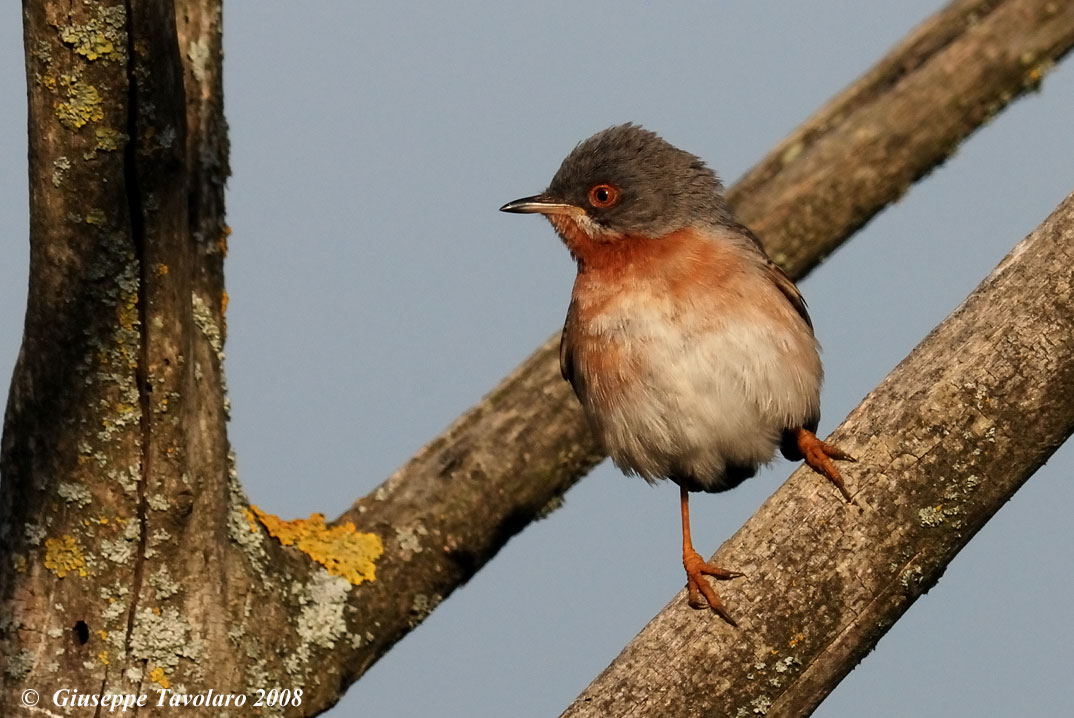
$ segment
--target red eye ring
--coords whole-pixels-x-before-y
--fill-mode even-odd
[[[620,193],[618,188],[613,185],[605,183],[601,183],[591,188],[588,193],[588,199],[590,204],[596,208],[607,208],[616,204],[619,200]]]

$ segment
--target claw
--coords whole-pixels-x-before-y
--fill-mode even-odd
[[[821,441],[819,440],[825,454],[829,457],[834,459],[848,461],[854,463],[858,462],[856,458],[850,454],[835,446],[826,442]]]
[[[687,574],[688,603],[692,608],[699,609],[709,608],[732,626],[737,627],[737,622],[733,619],[725,606],[709,583],[702,576],[711,576],[719,580],[728,580],[745,575],[741,572],[727,570],[704,561],[700,555],[695,552],[684,555],[683,564]]]
[[[830,459],[857,462],[856,458],[835,446],[821,440],[812,432],[803,428],[798,428],[795,433],[798,448],[804,457],[805,461],[812,469],[826,478],[838,489],[848,503],[855,503],[846,487],[840,473]]]

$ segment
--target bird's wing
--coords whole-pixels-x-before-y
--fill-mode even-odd
[[[787,299],[797,312],[804,320],[811,330],[814,328],[804,299],[797,287],[779,266],[766,257],[765,273],[773,283]]]
[[[570,382],[574,387],[574,371],[571,341],[571,330],[573,322],[574,306],[573,299],[568,310],[563,330],[561,335],[559,355],[561,374],[564,380]]]
[[[739,224],[738,229],[749,238],[763,256],[765,274],[803,319],[812,332],[813,326],[805,300],[795,284],[779,266],[769,258],[759,238],[747,227]],[[796,427],[789,427],[782,432],[780,450],[787,460],[798,461],[804,458],[797,444]],[[818,412],[803,421],[802,427],[812,432],[816,432],[820,417]]]
[[[559,356],[561,373],[564,380],[572,383],[572,375],[573,371],[572,360],[567,333],[565,330],[561,336]]]
[[[769,258],[760,239],[747,226],[736,223],[736,229],[748,238],[763,256],[766,275],[787,299],[796,311],[803,319],[812,331],[813,325],[804,299],[794,282],[786,274],[782,269]]]

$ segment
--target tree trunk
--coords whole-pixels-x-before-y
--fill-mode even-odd
[[[879,385],[833,434],[834,442],[860,460],[844,470],[855,502],[847,505],[829,484],[806,468],[798,470],[715,555],[715,564],[743,571],[746,577],[720,585],[721,595],[740,624],[738,629],[687,607],[682,591],[623,651],[563,714],[565,718],[624,716],[803,716],[809,714],[923,592],[935,584],[957,552],[1074,431],[1074,194],[1000,263],[996,270]]]
[[[318,516],[288,523],[250,508],[234,473],[226,435],[227,403],[222,365],[226,301],[222,269],[226,245],[223,186],[228,170],[221,79],[220,0],[151,0],[111,5],[25,0],[23,4],[29,97],[31,268],[24,339],[9,393],[0,462],[0,715],[15,715],[27,689],[39,690],[42,707],[81,695],[146,694],[145,714],[173,712],[177,695],[235,694],[267,715],[313,715],[332,705],[347,686],[530,521],[552,509],[563,492],[602,457],[556,367],[554,341],[549,341],[487,397],[378,489],[329,526]],[[1074,11],[1069,4],[1037,0],[963,0],[942,11],[780,148],[731,194],[743,218],[767,234],[771,251],[799,276],[949,152],[992,113],[1039,80],[1044,69],[1074,45]],[[201,704],[190,715],[218,715],[222,707]],[[265,689],[287,688],[286,699]],[[802,208],[792,215],[772,207]]]
[[[13,378],[4,426],[0,511],[3,515],[0,626],[3,662],[0,714],[15,715],[27,688],[39,691],[41,704],[62,712],[61,702],[112,694],[146,694],[145,714],[172,714],[177,694],[241,694],[250,707],[272,687],[292,689],[286,696],[271,694],[261,709],[265,715],[317,712],[336,701],[341,693],[338,662],[319,660],[326,653],[346,655],[345,596],[365,576],[327,558],[323,544],[311,549],[323,562],[286,550],[257,525],[232,471],[226,434],[227,402],[221,362],[226,301],[222,270],[227,231],[223,218],[223,188],[227,173],[227,139],[222,107],[220,4],[211,0],[107,5],[37,1],[24,3],[29,111],[31,208],[31,277],[24,340]],[[376,541],[350,532],[307,531],[315,541],[331,537],[340,548],[376,549]],[[192,715],[219,715],[221,707],[201,704]]]

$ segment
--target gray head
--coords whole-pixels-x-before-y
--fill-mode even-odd
[[[573,215],[581,226],[590,234],[610,233],[659,237],[683,228],[734,222],[722,194],[723,187],[715,173],[698,157],[673,146],[656,134],[637,125],[629,123],[606,129],[581,142],[564,160],[544,194],[513,201],[502,207],[502,211]]]

